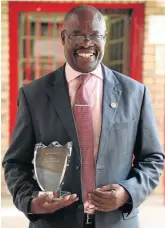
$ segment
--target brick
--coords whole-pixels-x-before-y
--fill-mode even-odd
[[[156,84],[160,84],[161,85],[165,83],[165,74],[163,78],[163,76],[157,77],[156,78]]]
[[[154,73],[154,65],[152,61],[151,63],[146,61],[145,63],[145,59],[142,60],[144,61],[143,68],[145,70],[152,70]]]
[[[144,48],[143,53],[149,55],[154,55],[155,53],[155,48],[152,46],[147,46],[147,44]]]
[[[145,54],[143,56],[143,60],[144,58],[146,62],[151,63],[153,64],[155,61],[155,57],[153,55]]]
[[[144,78],[143,83],[149,87],[152,83],[153,85],[153,78]]]
[[[2,156],[2,158],[5,153],[9,144],[9,53],[8,55],[9,51],[8,42],[9,44],[8,35],[8,31],[9,27],[8,22],[8,3],[3,1],[2,4],[2,17],[1,15],[2,23],[2,37],[1,35],[2,48],[1,52],[3,56],[2,63],[1,61],[2,67],[2,72],[1,70],[2,78],[2,91],[1,95],[2,99],[2,104],[1,102],[2,108],[1,117],[2,123],[1,127],[2,131],[1,140],[1,147],[2,153],[1,151]],[[3,175],[2,177],[2,194],[8,194],[8,193],[4,180]]]

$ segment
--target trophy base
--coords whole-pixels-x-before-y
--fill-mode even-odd
[[[39,191],[38,196],[43,195],[48,195],[51,199],[52,197],[52,201],[56,201],[61,199],[68,195],[72,194],[71,193],[66,191],[62,191],[58,190],[59,191]]]
[[[66,196],[72,194],[70,192],[62,191],[61,191],[57,193],[57,197],[60,198],[64,198]]]

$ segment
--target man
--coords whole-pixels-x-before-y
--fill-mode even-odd
[[[103,58],[106,35],[106,25],[103,17],[98,10],[90,6],[81,6],[73,9],[66,14],[63,30],[61,36],[67,63],[62,67],[40,79],[20,89],[18,105],[18,112],[16,125],[13,134],[11,145],[6,154],[3,163],[7,185],[13,197],[14,204],[31,220],[31,227],[42,228],[54,227],[59,228],[69,227],[74,228],[78,227],[89,228],[139,228],[138,213],[138,207],[156,187],[163,169],[163,152],[159,141],[147,88],[143,85],[117,72],[110,70],[101,63]],[[56,140],[63,145],[70,141],[74,142],[70,165],[65,175],[63,189],[72,194],[52,203],[50,195],[31,197],[40,189],[33,176],[34,168],[32,164],[35,144],[41,142],[47,145]],[[133,166],[132,160],[134,156]]]

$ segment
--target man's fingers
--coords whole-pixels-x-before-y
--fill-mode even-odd
[[[78,199],[77,195],[76,194],[72,194],[74,195],[67,196],[62,199],[61,204],[64,206],[62,207],[67,206],[77,201]]]
[[[101,203],[94,200],[92,200],[88,201],[96,207],[102,207],[103,203],[102,205]]]
[[[70,197],[66,200],[64,204],[66,205],[64,206],[68,206],[75,202],[79,199],[76,194],[72,194],[74,195],[70,195],[72,196]]]
[[[100,191],[104,191],[117,190],[119,185],[117,184],[110,184],[112,185],[101,186],[103,187],[99,188]]]
[[[94,205],[96,210],[104,211],[108,211],[112,210],[112,205],[107,204],[103,203],[100,203],[94,200],[90,200],[90,203]]]
[[[72,194],[74,195],[65,196],[64,198],[58,199],[53,203],[52,202],[50,209],[51,207],[52,212],[62,208],[70,205],[78,200],[78,198],[76,194]],[[47,208],[49,208],[49,205],[46,205]]]
[[[89,198],[90,199],[98,203],[102,204],[107,203],[107,198],[103,198],[97,195],[93,194],[88,194],[90,195]],[[94,203],[94,205],[95,205],[95,204]]]
[[[78,195],[74,194],[71,194],[73,195],[68,195],[62,198],[64,201],[71,199],[77,198],[75,197]]]
[[[96,210],[102,211],[106,211],[104,212],[112,210],[113,204],[113,199],[111,202],[110,198],[107,197],[108,193],[107,192],[103,192],[104,196],[106,195],[107,196],[103,198],[98,196],[98,195],[93,194],[89,194],[89,202],[95,206],[96,208]]]
[[[63,198],[61,199],[65,202],[70,202],[71,200],[71,202],[76,200],[77,196],[76,194],[71,194],[73,195],[66,196]]]
[[[62,208],[63,207],[68,204],[70,204],[78,200],[78,198],[76,194],[72,194],[74,195],[68,195],[60,199],[55,200],[55,202],[53,204],[61,207],[62,204]]]
[[[68,195],[63,198],[52,198],[55,196],[51,194],[52,195],[46,194],[42,194],[32,200],[32,212],[36,214],[45,213],[52,213],[57,210],[67,206],[73,203],[78,200],[78,198],[76,194],[70,195]]]
[[[94,204],[96,208],[96,210],[107,212],[107,211],[111,211],[117,208],[116,203],[117,205],[117,193],[116,195],[117,191],[115,190],[111,190],[113,189],[106,191],[104,191],[98,190],[97,189],[93,191],[94,192],[89,194],[89,199],[90,203]]]
[[[95,210],[103,212],[108,212],[114,210],[111,208],[106,208],[96,207]]]
[[[106,192],[99,190],[93,190],[93,195],[95,195],[103,199],[109,199],[113,192],[109,191],[104,191]],[[91,194],[92,194],[92,193],[91,192]]]
[[[64,207],[68,206],[72,204],[78,200],[78,197],[75,197],[77,198],[67,200],[67,202],[66,200],[62,206],[63,207]]]

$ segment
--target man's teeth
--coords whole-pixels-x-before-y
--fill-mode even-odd
[[[91,53],[79,53],[78,56],[80,56],[84,58],[89,58],[94,55]]]

